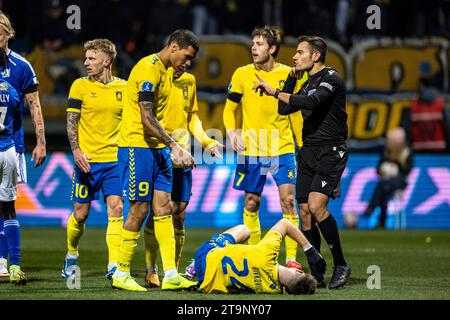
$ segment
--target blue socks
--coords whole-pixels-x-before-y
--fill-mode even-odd
[[[16,265],[20,266],[21,251],[20,244],[20,227],[19,223],[17,219],[9,219],[4,221],[4,233],[6,238],[7,244],[9,251],[9,265]]]
[[[4,222],[3,215],[0,214],[1,218],[0,216],[0,258],[4,258],[7,259],[8,255],[8,247],[6,237],[4,233]]]

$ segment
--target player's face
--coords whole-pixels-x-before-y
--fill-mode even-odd
[[[300,42],[297,47],[297,49],[296,53],[293,57],[294,62],[297,69],[302,71],[307,70],[311,70],[314,65],[314,60],[316,53],[312,54],[311,47],[308,42]]]
[[[181,74],[186,71],[189,66],[191,65],[192,61],[195,57],[197,52],[191,45],[187,48],[181,49],[176,44],[174,48],[174,50],[171,55],[171,64],[173,68],[175,73]]]
[[[95,76],[102,73],[104,69],[108,64],[109,60],[106,54],[103,52],[99,50],[87,50],[85,56],[85,60],[84,65],[86,69],[88,76]]]
[[[5,49],[7,45],[10,38],[10,34],[2,27],[0,27],[0,47]]]
[[[261,36],[255,36],[252,40],[252,54],[253,62],[256,64],[263,64],[269,61],[270,57],[270,50],[269,45],[266,39]]]

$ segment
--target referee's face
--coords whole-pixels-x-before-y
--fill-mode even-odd
[[[304,41],[298,44],[296,53],[293,57],[293,58],[295,65],[299,71],[309,70],[313,68],[314,65],[313,54],[311,51],[311,47],[309,43]]]

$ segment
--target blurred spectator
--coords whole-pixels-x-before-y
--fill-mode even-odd
[[[433,82],[433,78],[429,77],[419,79],[419,94],[417,98],[413,99],[411,106],[411,129],[413,149],[416,151],[437,152],[449,151],[450,145],[449,141],[450,137],[450,115],[443,96],[435,86]]]
[[[385,147],[381,154],[381,158],[377,166],[377,173],[379,176],[379,180],[368,206],[363,215],[367,217],[371,215],[375,208],[380,207],[381,212],[379,217],[378,228],[385,228],[385,224],[387,217],[388,200],[398,191],[402,191],[406,188],[408,181],[408,175],[413,166],[413,156],[411,148],[407,144],[405,131],[400,126],[388,132],[387,134]]]

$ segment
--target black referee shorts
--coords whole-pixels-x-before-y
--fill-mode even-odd
[[[345,143],[341,145],[307,146],[303,146],[300,150],[298,156],[298,168],[296,186],[296,198],[299,203],[308,203],[309,192],[318,192],[324,194],[333,199],[340,196],[340,179],[345,169],[348,158],[348,149]]]

